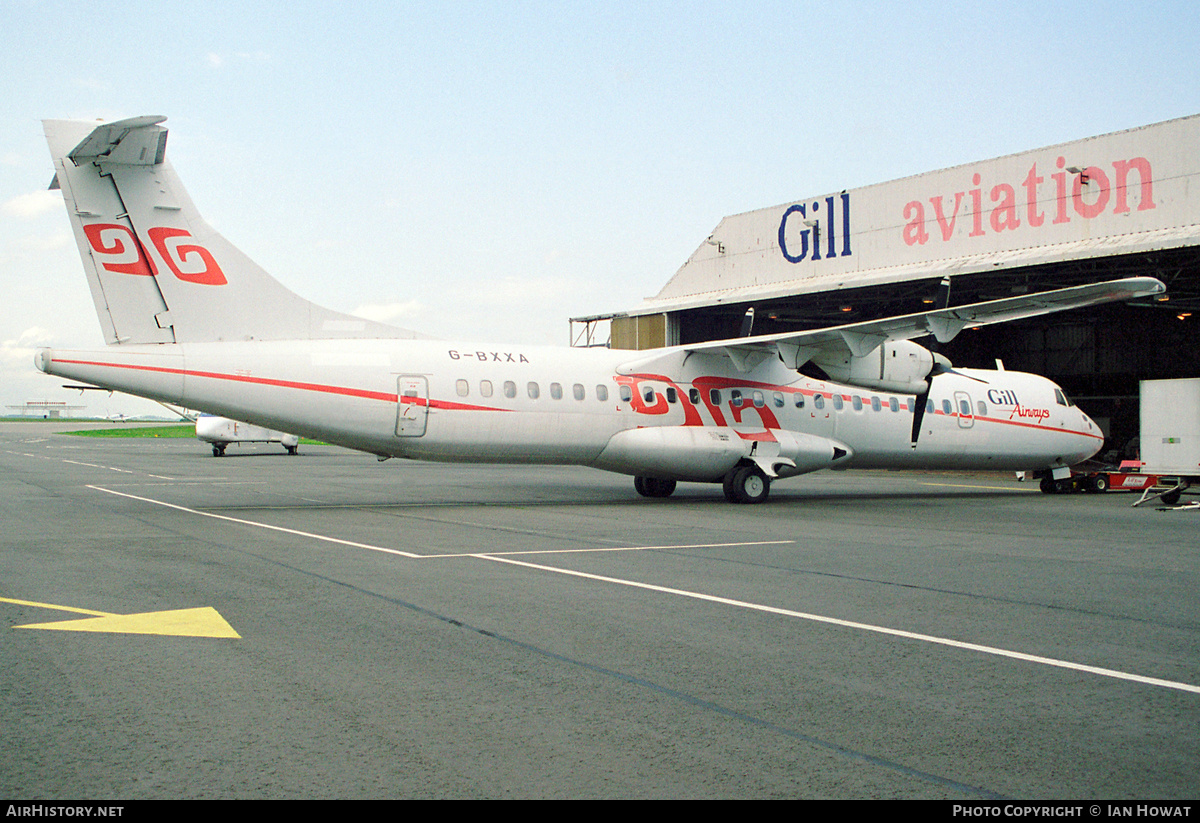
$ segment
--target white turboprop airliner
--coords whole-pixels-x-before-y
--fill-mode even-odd
[[[679,481],[722,483],[729,501],[751,503],[766,500],[772,480],[828,468],[1005,469],[1037,472],[1048,492],[1064,487],[1070,466],[1096,453],[1104,441],[1098,427],[1046,378],[1011,371],[951,370],[947,360],[910,341],[929,334],[944,343],[964,328],[1163,292],[1163,284],[1151,278],[1128,279],[824,329],[634,351],[447,342],[335,312],[307,302],[282,286],[204,222],[164,157],[167,133],[158,116],[101,124],[46,120],[45,130],[68,211],[108,347],[99,351],[40,350],[34,359],[43,372],[390,457],[469,462],[572,464],[632,475],[639,494],[668,497]],[[832,380],[812,379],[797,370],[811,360]]]

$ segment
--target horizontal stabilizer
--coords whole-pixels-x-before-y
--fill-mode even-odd
[[[167,129],[157,125],[167,119],[162,116],[142,116],[119,121],[98,126],[67,155],[78,164],[85,161],[101,159],[108,163],[127,165],[157,165],[163,162],[165,155]]]

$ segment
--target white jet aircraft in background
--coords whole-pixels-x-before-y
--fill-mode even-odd
[[[722,483],[728,500],[746,503],[765,501],[772,480],[828,468],[996,469],[1036,471],[1049,491],[1069,481],[1069,466],[1095,454],[1104,442],[1100,430],[1051,380],[1012,371],[951,370],[948,360],[910,341],[931,334],[944,343],[964,328],[1163,292],[1163,284],[1151,278],[1134,278],[830,328],[633,351],[446,342],[321,308],[288,291],[203,221],[165,158],[167,132],[160,117],[141,117],[103,124],[47,120],[44,125],[61,188],[108,347],[101,351],[39,350],[35,364],[44,372],[389,457],[468,462],[574,464],[632,475],[641,495],[666,498],[680,481]],[[832,379],[820,381],[798,373],[811,360]]]

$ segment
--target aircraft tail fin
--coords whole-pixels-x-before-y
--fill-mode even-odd
[[[48,120],[43,125],[57,172],[50,188],[61,188],[107,344],[164,343],[331,338],[416,338],[424,335],[329,310],[301,298],[279,283],[203,220],[166,159],[167,129],[160,125],[166,118],[149,115],[103,124]]]

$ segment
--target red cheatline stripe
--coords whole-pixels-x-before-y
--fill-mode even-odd
[[[55,359],[57,363],[132,370],[264,385],[379,400],[393,403],[398,401],[397,394],[321,384],[263,378],[221,373],[151,366],[77,360]],[[503,409],[433,400],[428,402],[431,408],[439,408],[460,410],[507,411]]]

